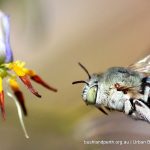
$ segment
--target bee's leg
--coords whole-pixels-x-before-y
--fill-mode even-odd
[[[126,100],[125,102],[124,109],[125,114],[129,115],[132,114],[133,110],[133,108],[132,104],[130,100]]]
[[[144,83],[144,95],[143,100],[146,102],[148,102],[149,97],[150,93],[150,77],[147,77],[143,79],[145,80]]]
[[[108,114],[104,109],[100,107],[96,107],[96,108],[106,115],[108,115]]]
[[[134,108],[135,110],[132,115],[135,119],[140,119],[144,120],[148,122],[150,122],[150,108],[145,104],[147,103],[145,103],[140,100],[135,99],[133,102]]]
[[[112,111],[112,109],[108,107],[104,107],[109,111]]]
[[[135,99],[136,100],[130,99],[130,100],[126,100],[125,102],[124,109],[125,114],[126,114],[137,120],[145,120],[141,117],[140,112],[138,108],[137,103],[136,101],[139,101]]]

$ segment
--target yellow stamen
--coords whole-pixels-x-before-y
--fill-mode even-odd
[[[11,87],[14,91],[18,91],[19,87],[18,82],[17,84],[16,80],[11,78],[10,80],[9,78],[9,83]]]
[[[26,74],[32,77],[33,76],[37,74],[32,70],[28,70],[27,68],[26,73]]]
[[[25,76],[26,74],[26,68],[24,68],[25,64],[26,63],[19,61],[15,61],[17,62],[8,63],[10,64],[5,65],[6,67],[12,70],[19,76]]]
[[[0,79],[0,93],[3,91],[2,80],[1,76]]]

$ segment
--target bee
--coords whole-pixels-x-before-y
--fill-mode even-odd
[[[114,110],[118,111],[123,112],[128,115],[135,119],[150,122],[150,55],[147,56],[134,64],[133,64],[128,67],[112,67],[106,70],[105,72],[101,73],[95,73],[91,75],[89,73],[87,69],[80,63],[79,64],[80,67],[85,71],[88,76],[88,80],[81,80],[72,82],[72,84],[84,83],[85,84],[83,88],[82,95],[82,97],[84,101],[87,105],[93,105],[106,115],[108,115],[108,111]]]

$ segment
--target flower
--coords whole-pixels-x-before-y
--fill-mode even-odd
[[[17,78],[21,78],[20,79],[27,88],[36,96],[40,98],[41,96],[34,88],[31,83],[30,80],[30,79],[43,86],[48,89],[52,91],[57,92],[57,89],[54,88],[49,85],[38,75],[32,70],[29,69],[25,67],[25,62],[19,61],[18,60],[16,61],[13,60],[13,54],[10,45],[10,25],[9,16],[0,11],[0,106],[2,114],[3,119],[5,119],[5,115],[4,98],[4,92],[2,84],[2,83],[5,77],[6,78],[9,85],[12,90],[14,95],[7,90],[7,95],[13,98],[15,101],[18,111],[19,118],[22,126],[26,136],[27,138],[28,136],[26,132],[22,118],[21,107],[24,114],[25,115],[27,115],[27,112],[24,100],[23,94],[20,89],[19,85],[17,81]]]

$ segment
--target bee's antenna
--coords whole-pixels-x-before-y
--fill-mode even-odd
[[[82,80],[78,81],[75,81],[71,83],[73,84],[84,83],[88,85],[89,85],[86,81]]]
[[[91,78],[91,76],[86,68],[79,62],[80,63],[78,63],[81,68],[86,72],[90,80]]]

